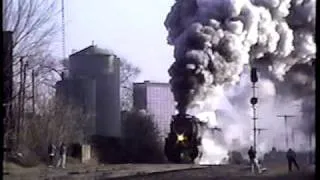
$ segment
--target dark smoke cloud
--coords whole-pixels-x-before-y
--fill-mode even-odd
[[[285,74],[284,79],[284,81],[278,83],[278,89],[280,94],[293,96],[296,99],[303,98],[306,96],[310,96],[310,94],[314,94],[315,90],[315,80],[314,67],[307,64],[296,64],[291,67],[291,69]]]
[[[174,56],[176,60],[169,69],[173,94],[178,104],[177,108],[180,113],[185,112],[192,101],[207,98],[210,90],[218,86],[224,86],[237,82],[245,64],[251,63],[259,67],[260,74],[275,82],[278,94],[287,94],[289,91],[292,97],[303,98],[308,94],[314,93],[314,75],[311,70],[313,66],[311,62],[315,55],[316,49],[314,40],[315,28],[315,0],[192,0],[177,0],[167,17],[165,24],[168,31],[168,43],[175,47]],[[310,110],[305,110],[307,115]]]

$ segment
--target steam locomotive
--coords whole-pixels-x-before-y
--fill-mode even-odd
[[[165,138],[165,146],[164,148],[165,154],[168,160],[174,163],[193,163],[200,153],[198,147],[200,145],[201,141],[200,133],[201,129],[201,125],[202,125],[200,120],[194,116],[189,115],[185,114],[178,114],[172,116],[172,120],[170,126],[170,131],[167,138]]]

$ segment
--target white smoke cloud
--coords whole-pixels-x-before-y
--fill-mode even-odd
[[[244,146],[250,143],[251,119],[249,99],[251,94],[249,77],[245,65],[250,64],[264,66],[268,71],[259,83],[258,96],[260,100],[258,104],[260,117],[270,119],[263,121],[260,125],[281,127],[281,121],[271,120],[274,119],[279,110],[283,110],[285,105],[290,107],[290,103],[285,103],[277,100],[277,92],[281,86],[276,86],[275,81],[292,81],[285,77],[292,67],[298,64],[310,63],[315,56],[316,49],[314,39],[315,15],[315,0],[190,0],[186,1],[177,0],[168,16],[165,23],[169,33],[168,42],[175,47],[174,54],[176,61],[169,70],[170,74],[173,93],[178,104],[177,108],[180,113],[187,113],[198,116],[201,120],[210,124],[215,124],[223,127],[225,135],[223,146],[211,138],[203,138],[203,152],[211,152],[209,147],[220,148],[218,151],[225,155],[235,138],[240,140],[240,146]],[[232,124],[222,123],[229,120],[212,115],[202,118],[203,114],[215,113],[219,109],[225,111],[235,119]],[[309,82],[308,78],[312,78],[310,74],[306,77],[299,75],[290,75],[296,76],[295,81]],[[271,142],[264,142],[259,147],[265,149]],[[306,89],[311,89],[312,83],[307,83]],[[246,82],[241,82],[241,78],[245,78]],[[203,162],[208,162],[208,159],[203,159]],[[274,135],[280,136],[280,134],[274,133]],[[280,129],[275,131],[284,132]],[[225,158],[221,155],[220,159]]]

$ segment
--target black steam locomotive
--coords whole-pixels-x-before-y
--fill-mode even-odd
[[[193,163],[199,154],[200,153],[198,147],[201,142],[201,138],[199,134],[201,130],[201,123],[197,117],[185,114],[179,114],[172,116],[172,120],[170,126],[170,132],[165,140],[165,146],[164,150],[168,160],[174,163]]]

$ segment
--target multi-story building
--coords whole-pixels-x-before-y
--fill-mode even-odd
[[[163,83],[155,82],[145,81],[141,83],[134,83],[133,88],[133,104],[134,108],[138,110],[142,109],[146,110],[154,116],[154,120],[156,125],[160,132],[160,135],[162,138],[166,136],[170,129],[171,116],[175,113],[175,104],[172,92],[168,83]]]

